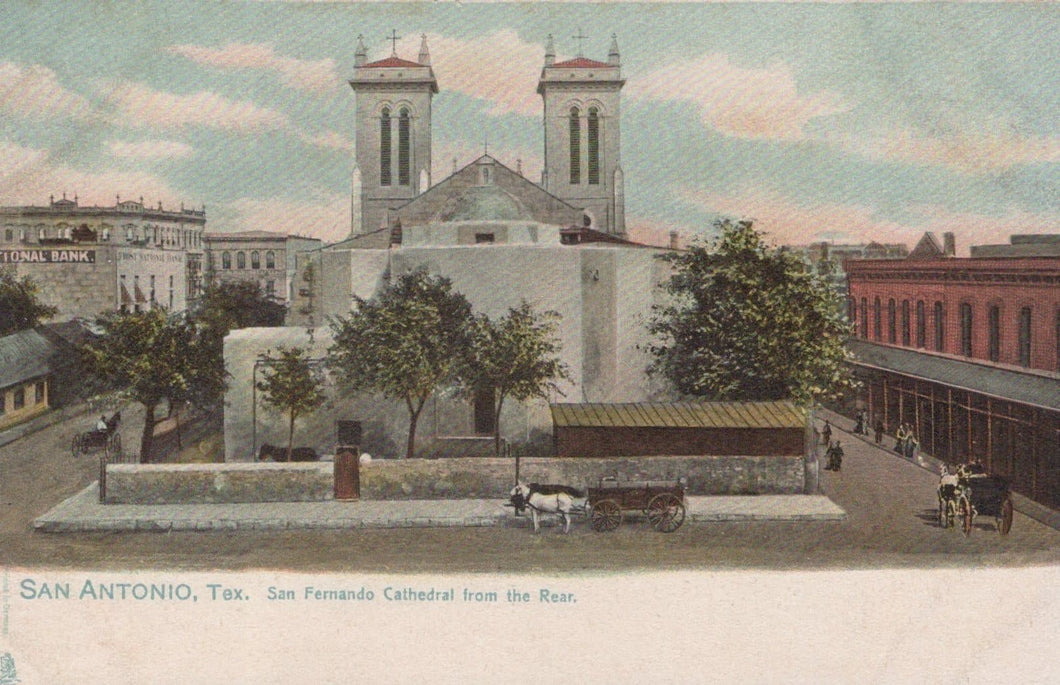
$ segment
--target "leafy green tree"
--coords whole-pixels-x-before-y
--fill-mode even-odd
[[[156,409],[163,400],[169,400],[171,405],[187,396],[190,383],[196,372],[194,359],[186,353],[193,342],[194,333],[189,325],[180,320],[168,318],[164,309],[153,309],[140,313],[109,313],[97,320],[103,331],[102,335],[82,348],[85,360],[91,370],[111,387],[119,388],[118,395],[141,404],[146,411],[140,449],[140,463],[148,463],[151,459],[154,430],[157,422]]]
[[[492,390],[495,450],[500,453],[500,417],[506,399],[511,398],[521,403],[538,396],[547,399],[550,389],[558,392],[557,381],[570,379],[568,367],[558,357],[561,347],[556,335],[560,316],[556,311],[535,312],[529,303],[523,301],[518,307],[510,309],[507,315],[494,322],[484,315],[475,316],[470,327],[469,343],[461,373],[464,389],[468,394]]]
[[[39,295],[39,288],[36,282],[28,276],[24,276],[20,279],[7,269],[0,268],[0,337],[20,331],[33,328],[56,314],[57,308],[41,303]]]
[[[326,397],[323,390],[323,380],[318,370],[314,368],[305,350],[299,347],[288,348],[279,346],[278,355],[275,359],[268,353],[260,356],[259,360],[265,363],[263,379],[257,382],[256,388],[263,393],[262,398],[265,404],[288,415],[289,425],[286,461],[291,461],[295,423],[298,417],[311,413],[324,404]]]
[[[715,224],[720,234],[711,245],[695,244],[686,251],[664,254],[673,267],[673,275],[663,286],[670,297],[669,305],[656,307],[648,328],[656,340],[648,349],[653,358],[648,372],[666,377],[680,394],[720,400],[767,400],[790,399],[807,404],[836,396],[852,384],[844,343],[849,331],[828,282],[808,269],[795,253],[767,247],[762,234],[754,229],[751,222],[723,220]]]
[[[355,297],[354,308],[350,316],[333,321],[334,344],[329,350],[330,363],[350,391],[375,391],[388,398],[404,401],[409,414],[409,425],[406,458],[413,457],[417,422],[427,399],[441,384],[454,380],[460,355],[466,344],[471,308],[464,295],[453,291],[449,279],[429,275],[422,269],[400,277],[372,301]]]

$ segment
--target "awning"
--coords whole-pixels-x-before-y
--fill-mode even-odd
[[[120,283],[120,288],[121,304],[127,305],[132,303],[132,298],[129,293],[124,283]]]
[[[806,424],[806,417],[792,402],[777,401],[773,402],[684,402],[662,403],[583,403],[579,404],[559,403],[549,405],[555,426],[608,427],[712,428],[803,428]]]

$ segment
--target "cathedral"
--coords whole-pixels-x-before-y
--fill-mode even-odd
[[[513,167],[485,153],[438,182],[432,179],[432,99],[439,89],[425,38],[415,62],[396,55],[369,63],[363,42],[358,42],[352,86],[356,99],[356,169],[354,173],[351,232],[347,239],[300,255],[287,328],[232,332],[225,344],[226,366],[234,376],[226,397],[226,459],[248,460],[254,446],[281,438],[283,427],[262,412],[252,387],[257,356],[280,345],[299,345],[323,357],[332,338],[328,320],[349,314],[354,296],[370,300],[399,275],[420,268],[449,279],[478,312],[498,319],[525,300],[538,311],[551,310],[560,314],[558,335],[572,378],[554,399],[569,402],[631,402],[648,400],[657,389],[647,376],[648,318],[662,296],[657,285],[666,279],[669,265],[657,258],[665,249],[635,243],[626,237],[623,172],[620,161],[620,95],[623,84],[617,40],[613,38],[606,62],[582,57],[557,62],[551,38],[547,44],[537,90],[543,99],[544,167],[539,183],[525,177],[517,160]],[[305,419],[311,446],[326,454],[333,448],[335,419],[361,420],[370,451],[382,456],[404,443],[407,418],[404,406],[371,398],[336,398],[333,411]],[[442,392],[433,402],[424,436],[473,434],[483,423],[468,404]],[[523,441],[552,429],[547,403],[505,406],[502,425],[511,440]]]

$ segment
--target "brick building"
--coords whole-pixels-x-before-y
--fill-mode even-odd
[[[865,386],[858,401],[892,433],[902,423],[913,426],[923,450],[953,464],[972,458],[983,461],[990,471],[1010,478],[1016,491],[1053,508],[1060,504],[1060,255],[1040,256],[1033,249],[1001,250],[991,250],[995,256],[952,257],[952,238],[941,244],[928,234],[906,260],[850,260],[845,265],[849,288],[848,313],[855,332],[849,346],[855,357],[855,369]],[[972,255],[984,253],[972,247]]]

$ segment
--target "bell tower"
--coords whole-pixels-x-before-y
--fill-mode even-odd
[[[544,151],[545,163],[542,184],[546,190],[575,206],[584,208],[588,226],[613,234],[624,234],[624,183],[620,160],[620,91],[625,82],[621,75],[620,60],[617,38],[613,35],[606,63],[583,57],[581,43],[586,37],[580,31],[572,38],[578,41],[578,55],[573,59],[557,62],[552,35],[548,39],[544,63],[537,90],[544,100]]]
[[[349,82],[356,95],[356,161],[354,191],[360,193],[360,217],[352,217],[351,234],[370,232],[389,225],[389,210],[411,200],[429,187],[431,168],[431,109],[433,95],[439,92],[432,68],[425,34],[421,38],[421,45],[417,61],[406,60],[397,56],[396,45],[399,38],[394,31],[388,39],[392,42],[391,56],[369,63],[363,37],[359,36],[355,56],[355,75]]]

